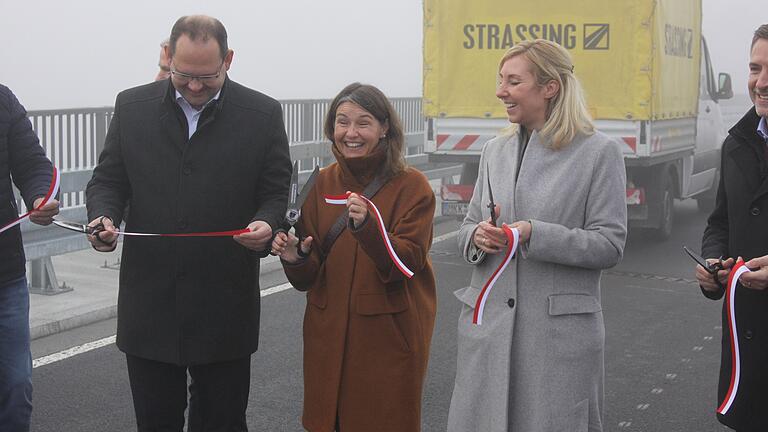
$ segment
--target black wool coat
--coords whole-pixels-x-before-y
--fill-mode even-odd
[[[760,120],[753,107],[729,132],[722,149],[721,174],[715,208],[708,220],[702,243],[702,254],[705,258],[732,257],[743,257],[745,261],[768,254],[768,165],[765,151],[766,143],[756,132]],[[725,415],[717,414],[719,422],[741,431],[768,431],[768,333],[768,291],[757,291],[738,285],[734,295],[736,324],[741,362],[739,385],[734,402]],[[723,314],[723,330],[720,375],[716,408],[722,403],[730,386],[732,366],[730,334],[724,301]],[[723,297],[724,291],[713,293],[701,289],[706,296],[716,300]]]
[[[32,209],[33,201],[47,194],[52,180],[53,167],[33,130],[24,109],[10,89],[0,84],[0,227],[5,225],[18,217],[19,213],[13,196],[12,183],[19,189],[27,207]],[[20,228],[17,226],[0,233],[0,286],[23,276],[25,272],[25,259]]]
[[[89,220],[103,215],[112,218],[117,226],[125,218],[125,230],[136,232],[172,233],[220,231],[244,228],[252,221],[264,220],[275,230],[284,217],[291,172],[290,156],[281,107],[277,101],[226,78],[219,99],[206,106],[196,131],[189,140],[186,118],[175,100],[175,90],[168,79],[123,91],[118,96],[103,150],[86,191]],[[117,345],[122,351],[141,358],[183,365],[219,362],[248,356],[258,348],[260,296],[258,279],[260,254],[246,249],[230,237],[210,238],[126,237],[123,241],[118,302]]]

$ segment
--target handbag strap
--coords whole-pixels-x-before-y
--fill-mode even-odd
[[[347,226],[348,222],[348,213],[345,209],[326,234],[321,247],[321,253],[323,257],[327,256],[330,252],[331,248],[339,236]],[[381,188],[386,182],[386,177],[380,174],[370,183],[369,183],[361,194],[370,200]]]

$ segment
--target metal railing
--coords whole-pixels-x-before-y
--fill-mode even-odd
[[[27,114],[47,155],[59,169],[62,175],[60,198],[62,206],[61,219],[86,222],[85,199],[85,189],[103,147],[108,126],[113,114],[113,107],[31,111]],[[323,136],[323,124],[330,100],[281,100],[292,160],[299,160],[303,180],[315,165],[326,166],[333,161],[330,144]],[[57,294],[70,289],[59,286],[50,256],[86,249],[90,246],[82,234],[60,229],[39,226],[26,221],[20,226],[23,232],[25,253],[30,264],[30,291],[43,294]],[[401,119],[406,137],[406,154],[409,165],[422,165],[428,161],[423,153],[423,121],[420,98],[392,98],[392,102]],[[449,167],[437,170],[427,176],[431,179],[448,179],[460,173],[460,167],[454,168]],[[23,208],[23,202],[18,200],[19,208]]]

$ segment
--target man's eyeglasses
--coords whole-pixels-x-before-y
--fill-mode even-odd
[[[224,62],[222,61],[216,74],[204,75],[193,75],[181,72],[175,70],[175,68],[171,68],[170,72],[178,84],[184,85],[194,80],[196,80],[203,84],[210,84],[214,83],[217,78],[221,75],[221,70]]]

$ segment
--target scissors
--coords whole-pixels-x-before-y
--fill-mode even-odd
[[[497,217],[495,209],[495,204],[492,191],[489,172],[489,168],[487,164],[486,169],[486,173],[488,185],[489,198],[489,202],[487,206],[490,211],[491,222],[493,226],[497,226]]]
[[[100,237],[100,233],[106,231],[105,227],[103,223],[103,216],[96,225],[92,226],[87,225],[83,224],[60,220],[53,220],[53,223],[58,226],[66,229],[82,233],[88,235],[93,235],[97,240],[103,244],[108,246],[112,244],[104,241]]]
[[[709,263],[702,257],[694,252],[690,249],[683,245],[683,250],[697,263],[705,269],[708,273],[712,275],[716,275],[718,271],[724,268],[722,257],[719,258],[717,262]]]
[[[301,214],[301,208],[316,180],[319,170],[319,166],[315,166],[313,171],[300,191],[298,189],[298,161],[294,162],[289,191],[288,204],[284,220],[282,226],[275,231],[275,236],[281,232],[286,233],[298,222]]]

